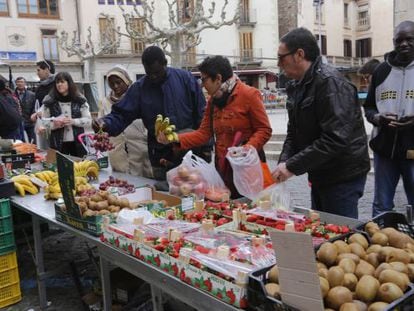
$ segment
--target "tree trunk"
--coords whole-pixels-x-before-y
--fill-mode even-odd
[[[182,68],[184,62],[183,61],[184,56],[181,52],[181,36],[176,36],[170,41],[171,51],[171,66],[174,67],[178,68]]]

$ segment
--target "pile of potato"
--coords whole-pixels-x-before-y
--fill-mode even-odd
[[[96,194],[89,196],[83,196],[75,197],[75,201],[81,209],[82,215],[84,217],[94,216],[99,215],[106,215],[114,213],[118,213],[121,209],[128,208],[128,209],[132,208],[131,204],[127,198],[120,198],[105,191],[100,190]],[[65,206],[60,207],[65,213]]]
[[[407,235],[389,227],[381,230],[375,222],[368,222],[365,227],[365,231],[369,234],[371,242],[363,235],[359,233],[354,233],[345,241],[339,240],[332,243],[328,242],[323,243],[317,252],[317,265],[322,295],[324,299],[325,311],[331,310],[346,311],[374,311],[385,310],[389,304],[401,297],[408,288],[408,284],[414,280],[414,240]],[[278,271],[276,266],[269,271],[269,282],[266,286],[268,294],[276,298],[280,298],[280,291],[278,283]]]

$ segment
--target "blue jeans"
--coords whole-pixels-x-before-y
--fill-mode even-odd
[[[352,180],[334,185],[322,187],[312,186],[311,196],[312,200],[312,209],[328,213],[358,219],[358,202],[363,194],[366,181],[366,175],[363,175]]]
[[[375,216],[386,211],[390,211],[395,207],[393,202],[397,185],[401,176],[402,176],[405,192],[407,197],[408,203],[414,206],[414,160],[410,160],[402,159],[394,160],[380,156],[376,153],[374,153],[375,184],[373,208],[373,216]]]

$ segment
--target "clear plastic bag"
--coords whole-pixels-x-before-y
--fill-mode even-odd
[[[190,150],[185,155],[181,164],[177,167],[167,172],[167,179],[170,189],[170,193],[176,195],[186,195],[193,193],[199,198],[209,198],[209,194],[212,193],[220,197],[216,200],[218,201],[224,200],[229,198],[229,191],[225,185],[221,177],[217,171],[213,163],[208,163],[203,159],[197,156]]]
[[[258,206],[262,206],[264,202],[272,208],[280,210],[293,211],[290,205],[291,201],[290,193],[287,188],[286,183],[277,183],[279,184],[274,184],[268,187],[262,191],[253,199],[253,203]]]
[[[247,198],[252,199],[257,196],[258,193],[263,190],[263,174],[260,159],[256,149],[250,146],[241,146],[239,147],[229,147],[226,157],[232,167],[233,173],[233,181],[236,188],[239,193]]]

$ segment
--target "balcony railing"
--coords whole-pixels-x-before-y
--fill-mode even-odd
[[[359,18],[358,20],[357,29],[358,31],[362,31],[370,29],[370,20],[369,16],[365,16],[367,17]]]
[[[340,67],[349,68],[359,67],[366,63],[369,60],[373,58],[381,59],[382,57],[381,56],[367,57],[366,58],[354,57],[333,56],[326,56],[328,62],[336,67]]]
[[[262,51],[261,47],[256,49],[241,49],[237,52],[235,54],[235,62],[238,63],[250,63],[261,62],[262,55]]]
[[[257,23],[257,17],[256,10],[254,9],[241,9],[240,14],[240,18],[239,23],[241,26],[246,25],[253,25]]]

